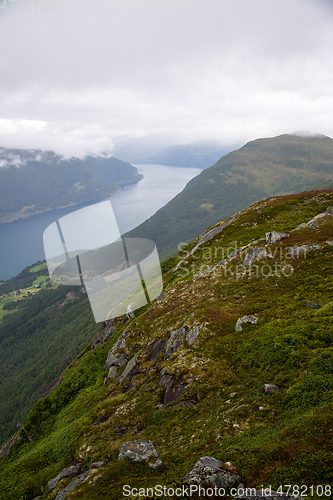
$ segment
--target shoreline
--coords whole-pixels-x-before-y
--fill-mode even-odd
[[[32,207],[23,207],[19,212],[15,213],[7,219],[3,220],[0,217],[0,225],[7,224],[20,220],[28,218],[28,217],[36,215],[47,212],[47,211],[56,210],[73,206],[78,205],[83,203],[87,203],[107,199],[105,197],[89,199],[75,203],[75,202],[71,203],[67,205],[48,208],[39,210],[37,209],[30,213],[25,213],[21,211],[31,208]],[[122,190],[121,186],[118,190],[110,194],[110,197],[116,195]],[[135,184],[140,181],[138,181],[132,183]],[[3,217],[9,217],[5,215],[4,215]]]

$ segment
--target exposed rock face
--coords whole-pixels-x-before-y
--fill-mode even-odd
[[[177,400],[183,393],[188,383],[183,382],[183,378],[182,374],[177,380],[173,375],[164,374],[159,382],[159,386],[162,386],[166,388],[166,390],[163,401],[164,405]]]
[[[243,330],[242,325],[245,323],[257,324],[258,319],[256,316],[252,315],[246,315],[248,316],[243,316],[243,317],[238,319],[236,323],[235,330],[235,331],[239,332]]]
[[[193,255],[200,245],[210,240],[217,234],[222,231],[226,227],[233,223],[237,218],[237,216],[234,216],[226,222],[222,222],[212,228],[210,228],[203,232],[199,237],[198,242],[194,248],[188,253],[185,256],[177,265],[173,270],[178,270],[181,265],[189,256]]]
[[[164,359],[166,359],[172,355],[181,345],[183,342],[186,332],[185,328],[183,327],[182,327],[177,330],[171,332],[170,338],[167,344],[165,355]]]
[[[183,482],[204,486],[216,486],[219,488],[230,488],[236,485],[239,479],[239,476],[226,471],[222,469],[223,463],[221,461],[209,456],[204,456],[198,460],[194,466],[183,478]]]
[[[306,257],[306,252],[313,249],[318,250],[322,249],[321,245],[317,244],[308,244],[306,245],[295,245],[288,250],[289,253],[291,257],[295,258],[299,258],[301,256]]]
[[[130,377],[136,373],[138,373],[138,371],[136,363],[136,356],[134,356],[128,363],[125,368],[122,374],[119,378],[119,381],[122,382],[125,378]]]
[[[306,223],[302,223],[295,228],[294,231],[299,229],[308,227],[312,228],[316,227],[317,223],[316,225],[317,220],[318,220],[326,216],[328,216],[333,215],[333,211],[332,207],[327,207],[326,211],[322,213],[320,213],[311,219],[307,222]]]
[[[224,258],[219,262],[218,262],[217,266],[223,265],[224,264],[230,260],[236,257],[240,253],[241,249],[236,249],[232,251],[228,257]]]
[[[127,361],[127,355],[123,353],[121,354],[115,352],[126,347],[126,340],[125,333],[122,333],[119,337],[117,341],[109,352],[107,358],[105,365],[105,369],[108,370],[112,366],[118,366],[116,367],[123,366]]]
[[[151,440],[134,440],[136,441],[127,442],[122,445],[119,452],[118,459],[121,460],[128,458],[136,462],[146,462],[149,467],[156,469],[162,467],[163,463],[160,459],[156,450]]]
[[[272,394],[281,390],[280,389],[278,386],[269,384],[265,384],[264,386],[264,390],[265,394]]]
[[[14,434],[2,448],[1,447],[0,454],[0,458],[2,458],[2,460],[8,455],[11,449],[14,445],[17,442],[22,439],[18,434]]]
[[[193,326],[187,333],[186,336],[186,340],[190,346],[191,345],[195,342],[195,341],[199,335],[200,331],[204,325],[204,323],[203,323],[200,325]]]
[[[55,488],[62,477],[68,477],[68,476],[77,474],[80,468],[80,463],[77,464],[77,465],[62,469],[58,475],[54,478],[49,481],[48,482],[48,486],[49,490],[51,490]]]
[[[101,330],[93,340],[90,349],[93,350],[98,346],[102,344],[110,338],[113,334],[115,330],[115,326],[113,325],[114,321],[115,320],[111,320],[103,323],[103,327]]]
[[[41,397],[42,398],[43,398],[50,394],[60,382],[61,376],[59,376],[53,380],[47,387],[43,393]]]
[[[158,355],[161,352],[165,345],[166,341],[166,339],[160,339],[155,342],[154,343],[147,346],[147,350],[148,350],[150,354],[147,360],[148,361],[152,361],[153,363],[155,362]]]
[[[118,370],[117,366],[111,366],[108,373],[108,378],[116,378],[117,374],[117,370]]]
[[[199,335],[200,331],[204,325],[203,323],[200,325],[196,325],[192,327],[188,332],[184,326],[178,329],[179,330],[172,331],[168,342],[166,348],[164,359],[166,359],[172,355],[173,353],[177,351],[182,344],[185,337],[190,346],[193,344]]]
[[[286,233],[279,232],[275,231],[270,231],[272,232],[267,232],[265,235],[266,243],[269,244],[274,244],[281,240],[281,239],[290,237],[290,234]]]
[[[89,470],[88,470],[78,476],[60,491],[58,493],[55,499],[56,500],[64,500],[69,493],[76,487],[85,481],[91,472],[95,469],[99,467],[101,467],[106,463],[102,461],[101,461],[90,464]]]
[[[244,267],[245,266],[251,266],[253,261],[256,259],[259,259],[266,258],[268,254],[265,248],[260,248],[256,247],[254,248],[249,250],[243,262]]]

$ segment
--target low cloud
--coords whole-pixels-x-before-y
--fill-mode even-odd
[[[2,117],[0,121],[0,145],[6,147],[50,149],[67,156],[82,156],[89,152],[112,151],[113,139],[122,136],[144,137],[149,134],[156,134],[175,143],[187,143],[198,140],[216,140],[223,144],[243,143],[249,140],[302,130],[333,136],[333,127],[330,111],[333,107],[332,83],[333,65],[333,15],[329,2],[313,0],[215,0],[168,0],[80,1],[55,0],[55,12],[2,12],[0,18],[2,45],[7,47],[0,56],[3,77],[0,84]]]

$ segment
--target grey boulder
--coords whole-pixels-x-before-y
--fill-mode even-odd
[[[265,384],[264,386],[264,390],[265,394],[272,394],[281,390],[280,389],[278,386],[269,384]]]
[[[226,471],[222,467],[224,463],[210,456],[204,456],[197,461],[193,467],[183,478],[184,483],[206,486],[216,486],[219,488],[229,488],[235,486],[239,479],[239,476]]]
[[[160,459],[156,450],[151,440],[137,440],[133,441],[127,442],[121,446],[118,457],[119,460],[124,460],[126,457],[135,462],[146,462],[150,468],[155,469],[162,467],[163,463]]]
[[[80,468],[80,464],[79,463],[74,466],[72,466],[62,469],[58,475],[54,478],[49,481],[48,482],[48,486],[49,490],[50,490],[54,489],[61,478],[66,477],[77,474]]]
[[[245,323],[257,324],[258,319],[256,316],[252,315],[246,315],[248,316],[243,316],[243,317],[238,319],[236,323],[235,330],[235,331],[239,332],[243,329],[242,325]]]
[[[281,239],[290,237],[290,234],[286,233],[279,232],[275,231],[270,231],[272,232],[267,232],[265,235],[266,243],[269,244],[274,244],[281,240]]]

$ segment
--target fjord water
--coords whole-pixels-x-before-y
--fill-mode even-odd
[[[133,164],[144,177],[139,183],[124,188],[117,194],[110,198],[121,235],[137,226],[152,215],[181,191],[190,180],[202,171],[197,168],[189,168],[159,165],[152,165]],[[103,200],[83,203],[64,208],[49,211],[10,223],[0,225],[0,280],[6,280],[16,275],[27,266],[45,258],[43,244],[43,232],[51,223],[64,216],[81,208],[98,203]]]

